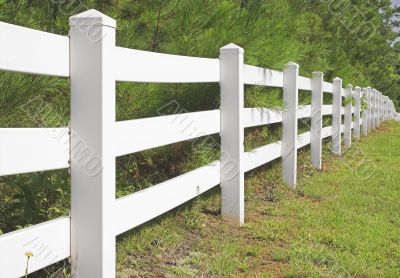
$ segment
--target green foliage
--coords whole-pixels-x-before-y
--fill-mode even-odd
[[[67,215],[69,210],[70,197],[69,192],[69,176],[66,170],[59,170],[40,173],[1,177],[0,182],[0,207],[1,211],[0,226],[5,233],[17,229],[46,221],[62,215]]]
[[[353,107],[355,103],[355,97],[353,96],[348,96],[350,97],[345,97],[344,102],[343,100],[343,105],[346,106],[351,104]]]

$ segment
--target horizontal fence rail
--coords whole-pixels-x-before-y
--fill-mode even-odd
[[[0,51],[1,55],[0,64],[0,69],[2,70],[45,75],[64,77],[69,77],[69,38],[64,36],[55,35],[50,33],[34,30],[18,26],[0,22]]]
[[[220,77],[219,64],[219,59],[213,59],[181,56],[142,51],[116,47],[115,52],[116,75],[115,78],[117,81],[136,82],[178,83],[191,83],[214,82],[219,82]]]
[[[32,252],[33,256],[30,260],[29,265],[28,272],[31,273],[38,270],[67,258],[70,256],[70,217],[64,217],[53,220],[0,236],[0,269],[1,277],[19,277],[24,276],[27,268],[27,261],[26,252]]]
[[[377,128],[383,121],[400,119],[391,100],[372,88],[343,87],[341,79],[337,78],[331,83],[323,80],[323,73],[315,72],[311,78],[298,75],[299,66],[289,62],[283,72],[244,64],[244,50],[232,43],[222,48],[219,59],[180,56],[122,48],[115,45],[115,21],[93,9],[70,18],[71,31],[69,38],[0,22],[0,70],[71,78],[71,126],[56,128],[0,128],[0,176],[67,168],[71,170],[71,215],[9,233],[0,236],[0,277],[20,277],[67,258],[71,260],[73,275],[84,277],[115,277],[115,237],[187,202],[220,184],[222,194],[222,217],[228,221],[239,224],[244,223],[244,173],[282,157],[282,179],[292,187],[296,186],[297,150],[311,144],[311,162],[317,169],[321,168],[322,139],[329,138],[332,142],[332,153],[341,155],[342,133],[347,145]],[[121,198],[115,199],[115,158],[121,156],[184,141],[217,134],[221,137],[221,154],[219,160],[169,180]],[[123,121],[115,122],[115,84],[119,82],[192,83],[219,82],[221,86],[221,108],[214,110],[186,113]],[[244,107],[244,85],[283,88],[284,107],[278,109],[262,107]],[[283,125],[283,139],[245,152],[243,145],[245,128],[277,124]],[[298,90],[308,91],[313,97],[310,105],[298,105]],[[299,134],[297,121],[311,118],[310,130]],[[332,126],[322,127],[322,116],[332,116]],[[333,103],[328,105],[323,102],[323,93],[332,94]],[[366,110],[361,111],[361,98],[369,104]],[[28,268],[26,252],[33,252]],[[353,96],[355,100],[354,105],[347,100]],[[89,37],[92,33],[101,35],[96,38]]]
[[[69,167],[69,155],[70,151],[69,138],[69,128],[0,128],[0,176],[49,170],[67,168]]]

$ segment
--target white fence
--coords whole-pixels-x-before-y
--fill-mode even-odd
[[[70,18],[70,37],[64,37],[0,22],[0,70],[71,78],[71,126],[58,128],[0,128],[0,176],[65,168],[71,168],[71,217],[64,217],[0,236],[0,277],[16,277],[25,275],[27,260],[25,252],[31,251],[33,255],[29,262],[28,273],[33,272],[63,259],[70,258],[74,277],[115,277],[116,236],[160,215],[220,184],[222,189],[222,218],[241,225],[244,221],[244,173],[278,158],[283,158],[283,181],[294,187],[296,183],[297,150],[311,143],[311,161],[316,168],[321,168],[322,138],[332,137],[332,153],[341,155],[342,132],[345,145],[351,146],[352,136],[356,139],[379,126],[381,122],[398,117],[391,100],[374,89],[347,86],[343,90],[341,79],[337,78],[331,83],[323,81],[323,73],[317,72],[310,78],[300,77],[298,64],[288,63],[283,72],[243,64],[244,50],[233,44],[221,48],[219,59],[211,59],[179,56],[126,49],[115,46],[115,21],[93,9]],[[175,178],[119,199],[115,199],[115,157],[216,133],[221,135],[221,159]],[[221,107],[216,110],[118,122],[115,119],[115,81],[180,83],[219,82],[221,90]],[[277,111],[261,108],[244,108],[244,84],[283,88],[285,109]],[[283,140],[246,152],[243,147],[244,128],[281,122],[283,126]],[[298,90],[312,91],[312,105],[298,106]],[[311,131],[298,135],[298,121],[302,118],[311,118]],[[183,117],[193,130],[184,132],[176,126],[176,117]],[[333,105],[323,105],[323,92],[333,94]],[[323,115],[332,115],[332,126],[322,127]],[[367,111],[360,111],[361,96],[366,96],[369,105]],[[355,106],[350,103],[342,107],[343,97],[355,96]]]

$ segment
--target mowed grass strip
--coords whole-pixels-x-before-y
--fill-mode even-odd
[[[322,171],[313,170],[309,162],[309,150],[305,149],[299,153],[299,171],[300,179],[297,189],[293,191],[280,182],[280,163],[275,163],[247,174],[246,181],[246,223],[242,228],[227,224],[220,217],[220,196],[218,189],[146,225],[119,237],[118,242],[118,277],[305,277],[400,277],[400,161],[400,123],[390,122],[356,143],[340,157],[332,156],[329,151],[329,143],[325,146]]]

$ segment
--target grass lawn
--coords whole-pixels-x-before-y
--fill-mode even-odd
[[[220,195],[218,189],[176,210],[118,238],[118,277],[220,277],[224,276],[273,277],[400,277],[400,167],[400,123],[390,122],[355,144],[340,157],[331,156],[328,143],[325,147],[322,171],[316,171],[310,166],[308,148],[299,152],[299,173],[300,179],[297,189],[292,191],[280,182],[281,163],[274,163],[246,175],[246,223],[242,228],[224,223],[220,217]]]

